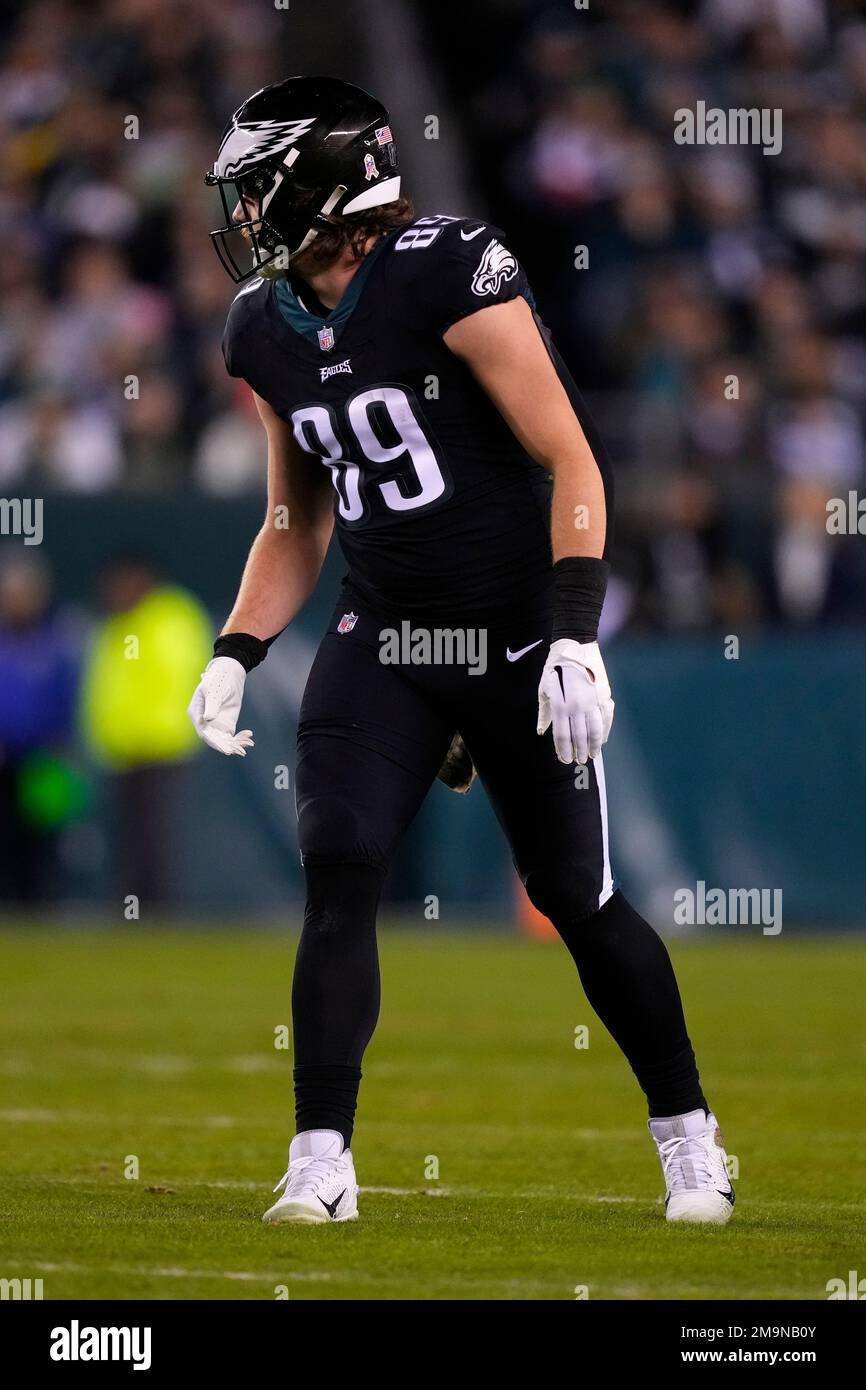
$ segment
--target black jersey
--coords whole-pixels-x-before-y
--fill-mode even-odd
[[[522,295],[535,307],[524,271],[490,224],[440,215],[421,218],[381,240],[356,273],[337,309],[328,313],[299,281],[258,280],[240,292],[230,309],[222,348],[229,371],[245,380],[291,426],[298,442],[311,456],[311,466],[327,465],[334,481],[336,529],[354,587],[374,601],[409,612],[442,610],[450,616],[500,607],[535,596],[551,583],[550,475],[529,457],[470,371],[442,342],[447,328],[472,312]],[[555,362],[608,481],[608,471],[574,385],[554,351]]]

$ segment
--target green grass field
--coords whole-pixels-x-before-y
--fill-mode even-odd
[[[274,1030],[287,1023],[293,939],[274,933],[5,931],[0,936],[3,989],[0,1116],[0,1276],[44,1279],[44,1298],[273,1299],[283,1285],[292,1299],[572,1299],[583,1284],[592,1299],[825,1299],[828,1279],[866,1270],[863,1085],[866,942],[847,938],[678,942],[674,952],[706,1087],[739,1164],[737,1212],[726,1229],[667,1227],[662,1217],[660,1174],[641,1099],[628,1068],[590,1013],[564,949],[514,938],[449,934],[433,924],[424,933],[382,930],[383,1013],[367,1059],[354,1150],[362,1189],[360,1222],[319,1228],[264,1228],[259,1219],[282,1168],[291,1125],[291,1056],[274,1046]],[[575,1050],[574,1029],[590,1026],[589,1049]],[[139,1160],[138,1179],[123,1176],[130,1154]]]

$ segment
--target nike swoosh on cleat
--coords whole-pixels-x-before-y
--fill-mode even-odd
[[[486,229],[486,223],[474,231],[468,234],[465,233],[461,227],[460,232],[460,236],[465,241],[469,241],[473,239]]]
[[[732,1188],[727,1191],[724,1191],[717,1189],[717,1192],[721,1195],[729,1202],[732,1207],[735,1203],[735,1190]]]
[[[333,1202],[327,1202],[320,1197],[318,1199],[328,1212],[331,1218],[334,1219],[340,1202],[345,1195],[346,1189],[344,1189]]]
[[[514,662],[531,650],[540,645],[543,639],[538,639],[538,641],[532,643],[516,652],[512,652],[509,647],[506,650],[506,657],[509,662]]]

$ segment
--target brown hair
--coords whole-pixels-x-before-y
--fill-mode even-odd
[[[406,196],[392,202],[344,217],[328,218],[329,230],[320,230],[303,254],[321,268],[335,260],[347,249],[351,250],[354,259],[359,262],[365,258],[365,245],[370,236],[381,237],[415,220],[415,210],[412,200]]]

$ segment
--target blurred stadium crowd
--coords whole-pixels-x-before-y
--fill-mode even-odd
[[[855,0],[607,1],[581,9],[569,0],[479,0],[471,7],[414,0],[428,77],[459,152],[471,206],[418,208],[491,217],[526,264],[540,306],[607,439],[619,479],[615,573],[605,614],[609,631],[682,632],[863,623],[866,618],[866,557],[861,537],[828,535],[826,501],[864,486],[863,439],[866,418],[866,14]],[[340,0],[351,25],[334,25],[335,6],[278,8],[265,0],[34,0],[2,7],[0,30],[0,495],[159,493],[182,487],[230,498],[264,487],[264,444],[248,391],[225,374],[219,344],[232,288],[207,242],[216,211],[202,181],[227,116],[250,91],[290,73],[312,52],[335,74],[363,83],[373,68],[357,42],[370,6]],[[22,825],[22,785],[37,823],[61,822],[78,794],[62,770],[29,762],[33,753],[73,738],[83,640],[73,624],[59,624],[46,566],[20,564],[20,550],[0,594],[0,821]],[[675,143],[675,111],[706,106],[782,109],[784,141],[776,156],[753,144],[712,148]],[[51,874],[13,834],[1,878],[24,898]],[[425,155],[425,130],[394,111],[409,189]],[[191,755],[190,735],[177,726],[161,764],[169,768]],[[166,590],[207,650],[207,614],[184,615],[184,595]],[[145,817],[154,790],[126,784],[126,805]],[[130,770],[125,760],[91,727],[105,766]],[[160,587],[133,556],[138,602]],[[114,583],[105,622],[123,611],[122,584]],[[147,747],[132,762],[148,766]]]
[[[866,611],[866,564],[859,538],[828,541],[825,502],[862,486],[866,358],[866,22],[862,4],[820,0],[706,0],[702,3],[610,1],[577,14],[571,4],[536,3],[467,6],[458,46],[431,23],[430,33],[465,120],[465,138],[488,201],[520,250],[543,311],[579,383],[590,396],[618,470],[618,564],[630,623],[680,629],[717,623],[737,631],[750,622],[863,621]],[[674,111],[707,107],[783,110],[782,152],[766,157],[758,146],[698,147],[674,143]],[[588,250],[588,269],[575,270],[575,247]],[[739,400],[726,399],[725,380],[737,377]]]
[[[866,23],[857,5],[818,0],[707,0],[700,5],[615,0],[580,11],[568,0],[487,0],[459,11],[459,44],[447,5],[419,3],[439,89],[456,119],[478,206],[503,225],[531,273],[539,303],[605,431],[620,476],[617,626],[681,629],[760,622],[862,621],[866,613],[866,568],[857,539],[829,541],[825,501],[862,484],[866,357],[863,334],[866,299]],[[0,72],[0,238],[0,488],[163,489],[184,481],[223,494],[262,485],[262,446],[245,389],[225,376],[218,348],[230,288],[206,241],[213,210],[201,180],[224,120],[245,93],[291,69],[290,22],[272,6],[248,0],[202,7],[185,0],[38,0],[4,10]],[[783,109],[783,151],[766,157],[759,147],[698,148],[675,144],[673,112],[697,103]],[[420,132],[403,131],[409,168],[425,154]],[[588,268],[575,269],[575,247],[587,247]]]
[[[218,348],[231,288],[209,247],[210,199],[201,183],[221,128],[243,94],[272,79],[282,63],[273,57],[281,26],[273,7],[245,4],[202,6],[170,0],[112,0],[85,4],[38,0],[15,11],[4,9],[3,57],[0,66],[0,232],[3,248],[0,350],[0,485],[8,490],[21,479],[90,491],[117,487],[163,489],[191,477],[209,488],[240,487],[261,478],[261,452],[244,393],[226,377]]]

